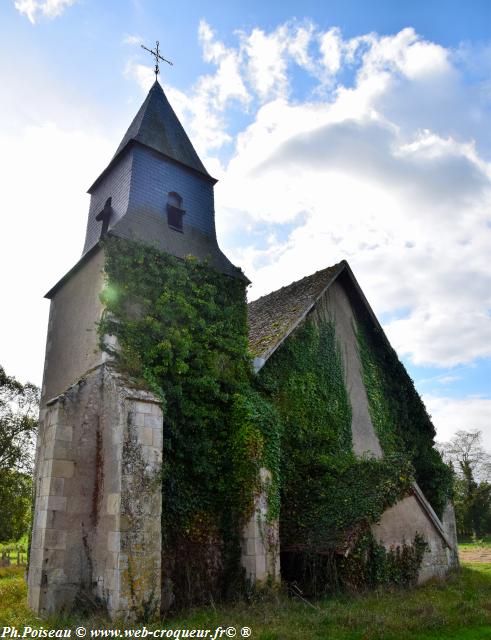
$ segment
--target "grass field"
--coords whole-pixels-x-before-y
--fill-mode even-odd
[[[459,542],[459,550],[462,551],[472,550],[478,548],[491,549],[491,535],[489,535],[482,538],[474,540],[468,539],[463,540]]]
[[[357,596],[344,596],[308,603],[282,595],[267,597],[252,604],[240,603],[200,609],[183,616],[147,626],[153,629],[161,628],[214,629],[219,626],[251,627],[253,640],[378,640],[491,640],[491,564],[475,564],[462,567],[462,571],[451,576],[444,582],[433,582],[407,591],[373,592]],[[82,618],[76,615],[66,618],[59,617],[41,621],[28,610],[26,604],[26,589],[21,568],[0,569],[0,633],[3,625],[14,626],[21,632],[24,626],[51,628],[74,628],[79,623],[88,628],[112,627],[103,617]]]
[[[487,536],[481,539],[472,541],[473,540],[462,541],[459,545],[459,552],[460,558],[463,563],[491,563],[491,536]]]

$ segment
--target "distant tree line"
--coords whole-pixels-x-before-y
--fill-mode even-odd
[[[0,543],[15,541],[28,531],[30,522],[32,498],[32,476],[39,404],[39,389],[31,383],[22,384],[14,378],[7,375],[0,365]]]
[[[445,460],[452,468],[454,472],[454,502],[458,535],[460,539],[471,537],[480,538],[491,533],[491,456],[484,448],[482,444],[482,433],[477,430],[465,431],[460,429],[450,441],[439,445],[439,449]]]

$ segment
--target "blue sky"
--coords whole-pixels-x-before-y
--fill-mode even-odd
[[[40,384],[48,308],[41,296],[79,259],[88,209],[87,188],[107,164],[152,81],[152,61],[139,46],[160,40],[163,55],[175,64],[162,69],[162,84],[209,171],[220,180],[216,188],[217,226],[221,247],[252,279],[251,299],[342,259],[347,259],[433,416],[440,439],[446,439],[457,429],[481,428],[491,450],[491,293],[489,260],[491,240],[491,3],[450,1],[208,2],[165,3],[151,0],[3,0],[0,10],[0,75],[2,83],[0,110],[1,175],[4,179],[0,258],[8,309],[2,316],[0,360],[9,373]]]

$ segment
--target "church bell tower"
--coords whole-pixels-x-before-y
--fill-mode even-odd
[[[112,617],[159,610],[160,601],[161,531],[161,484],[153,481],[161,468],[163,415],[159,401],[153,394],[133,386],[116,372],[99,346],[97,326],[104,309],[99,296],[105,284],[104,251],[100,241],[107,234],[147,244],[179,258],[192,255],[232,277],[245,278],[222,253],[216,240],[213,190],[216,180],[207,172],[159,84],[156,80],[105,170],[89,189],[91,199],[82,258],[45,296],[51,300],[42,391],[35,475],[35,508],[29,566],[29,605],[41,616],[69,609],[78,602],[102,602]]]
[[[199,258],[208,258],[216,268],[232,275],[239,273],[219,249],[216,239],[213,190],[216,180],[209,175],[167,99],[161,86],[156,80],[109,164],[90,188],[91,201],[83,254],[89,252],[106,232],[121,237],[146,242],[165,252],[180,257],[191,254]]]

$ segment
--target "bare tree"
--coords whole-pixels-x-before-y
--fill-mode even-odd
[[[480,536],[491,532],[491,486],[490,482],[491,456],[482,445],[482,433],[477,430],[467,431],[459,430],[449,442],[437,445],[446,463],[451,464],[456,475],[454,483],[454,501],[459,537]]]
[[[448,442],[438,444],[438,448],[443,457],[446,462],[451,464],[456,474],[462,478],[470,471],[476,480],[486,481],[490,481],[491,463],[491,456],[484,448],[482,444],[482,432],[479,430],[460,430],[455,433],[452,439]]]

